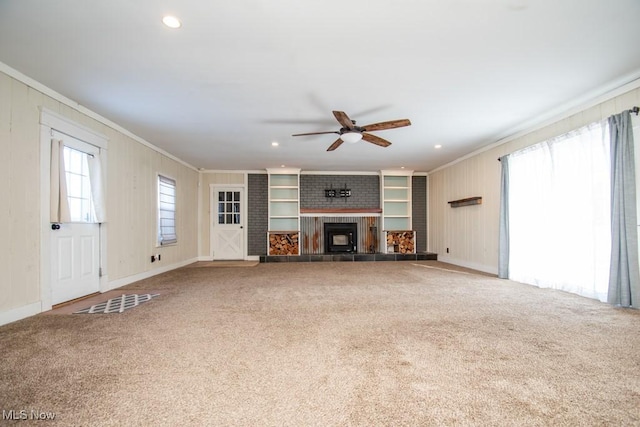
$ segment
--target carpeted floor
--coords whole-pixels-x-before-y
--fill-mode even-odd
[[[93,316],[65,314],[41,315],[0,327],[0,409],[7,424],[7,414],[31,414],[32,410],[55,414],[55,420],[37,425],[140,426],[210,425],[215,426],[400,426],[462,425],[493,426],[579,426],[640,425],[640,313],[561,292],[527,286],[435,262],[269,263],[250,268],[183,268],[124,287],[125,293],[161,293],[158,297],[124,313]],[[29,418],[18,425],[31,425]]]

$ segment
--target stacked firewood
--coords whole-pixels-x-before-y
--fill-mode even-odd
[[[403,254],[408,253],[415,253],[414,231],[388,231],[387,234],[387,244],[388,252],[399,253]]]
[[[269,234],[269,255],[299,255],[299,233],[288,233],[286,234]]]

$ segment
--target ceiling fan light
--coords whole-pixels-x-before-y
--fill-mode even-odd
[[[174,29],[180,28],[181,27],[181,23],[179,19],[174,16],[168,15],[163,17],[162,22],[168,27]]]
[[[355,143],[361,140],[362,138],[362,134],[358,132],[345,132],[340,135],[340,140],[341,138],[344,142],[351,143]]]

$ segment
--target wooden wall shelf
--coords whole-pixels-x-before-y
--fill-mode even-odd
[[[461,199],[447,202],[452,206],[450,207],[454,208],[472,205],[482,204],[482,197],[471,197],[469,198]]]

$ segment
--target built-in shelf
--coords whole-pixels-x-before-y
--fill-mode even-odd
[[[462,199],[451,201],[448,202],[452,208],[455,208],[465,206],[482,204],[482,197],[477,196],[479,197],[473,197]]]
[[[413,171],[403,170],[381,170],[381,201],[383,211],[382,214],[381,234],[382,250],[386,253],[411,253],[415,252],[415,234],[412,230],[412,190],[411,188]]]
[[[381,171],[381,184],[382,195],[383,221],[382,226],[383,230],[410,230],[412,225],[411,216],[411,171]]]
[[[299,233],[300,225],[299,220],[300,216],[299,201],[299,169],[267,169],[269,182],[269,221],[267,249],[269,255],[299,255]]]
[[[407,254],[416,252],[415,243],[415,231],[411,230],[397,230],[393,231],[385,231],[386,235],[385,241],[386,243],[386,253],[396,253]]]
[[[272,256],[291,255],[299,255],[300,253],[299,231],[268,231],[268,255]]]

